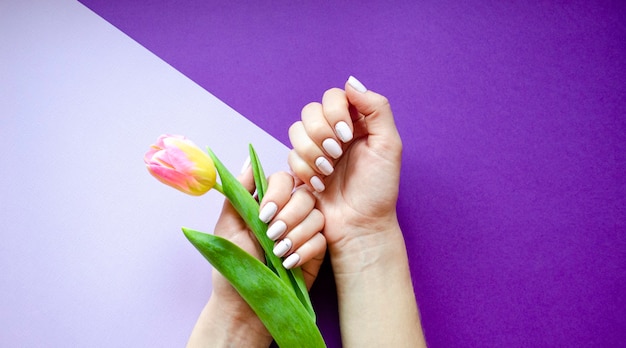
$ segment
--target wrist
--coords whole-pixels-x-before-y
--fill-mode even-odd
[[[187,347],[230,347],[234,346],[249,347],[268,347],[271,343],[273,339],[262,323],[248,305],[244,303],[238,304],[232,304],[228,301],[221,300],[216,296],[212,296],[202,312],[199,319],[194,328]]]
[[[425,347],[407,256],[404,240],[399,225],[358,237],[344,243],[339,243],[329,247],[337,291],[343,345],[348,346],[400,346]]]
[[[384,270],[387,266],[391,267],[406,262],[406,249],[402,232],[394,215],[387,223],[376,225],[372,224],[365,226],[354,226],[344,227],[344,238],[333,243],[329,243],[329,251],[333,267],[335,274],[356,274],[364,272],[368,272]]]

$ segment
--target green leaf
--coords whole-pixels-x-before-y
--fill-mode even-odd
[[[256,152],[251,144],[249,144],[249,153],[250,161],[252,169],[258,201],[261,202],[267,190],[267,180],[262,167],[259,160]],[[266,253],[266,264],[273,272],[278,273],[278,272],[268,258],[270,257]]]
[[[296,295],[300,300],[303,305],[307,310],[312,319],[315,320],[316,316],[304,278],[301,268],[299,267],[288,270],[288,272],[293,289]]]
[[[255,312],[280,347],[325,347],[325,343],[317,326],[288,284],[282,281],[261,262],[234,244],[223,238],[184,228],[183,232],[190,241],[211,264],[228,280]]]
[[[266,177],[263,170],[262,166],[259,160],[256,152],[252,144],[249,144],[249,152],[252,169],[258,197],[258,201],[261,202],[264,196],[268,186]]]

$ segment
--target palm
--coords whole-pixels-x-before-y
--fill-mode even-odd
[[[327,178],[326,190],[318,196],[319,209],[324,213],[326,220],[325,234],[329,243],[332,244],[344,236],[346,227],[353,226],[358,227],[371,221],[380,221],[380,217],[387,217],[395,214],[395,206],[397,198],[398,176],[393,174],[398,172],[399,161],[394,161],[381,154],[383,149],[374,149],[368,145],[368,138],[361,138],[354,141],[346,151],[343,157],[336,163],[334,173]]]

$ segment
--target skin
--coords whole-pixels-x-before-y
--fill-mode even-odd
[[[347,83],[344,90],[334,88],[325,92],[321,103],[311,103],[303,108],[301,120],[290,127],[290,137],[293,147],[289,157],[289,164],[296,176],[315,190],[310,178],[317,177],[324,183],[324,190],[317,193],[317,207],[324,215],[326,222],[323,233],[326,238],[337,286],[342,340],[345,347],[385,346],[402,347],[424,347],[425,343],[412,284],[404,240],[396,215],[396,204],[398,196],[402,143],[394,122],[392,111],[386,98],[372,91],[360,92]],[[334,125],[345,121],[354,135],[351,141],[343,143]],[[342,146],[342,155],[337,158],[323,146],[325,139],[332,139]],[[315,164],[321,156],[333,165],[333,172],[328,176]]]
[[[270,224],[280,220],[286,222],[287,230],[277,240],[288,238],[293,242],[293,246],[284,257],[297,253],[301,260],[293,267],[302,266],[308,288],[310,288],[318,272],[326,250],[326,240],[320,232],[324,225],[324,217],[315,207],[315,198],[305,187],[295,188],[295,180],[289,173],[279,172],[269,177],[267,191],[260,208],[268,202],[275,202],[278,209]],[[267,347],[272,343],[272,338],[254,312],[220,273],[213,269],[212,280],[212,294],[207,304],[202,311],[189,339],[187,347]],[[259,259],[263,259],[263,253],[254,236],[230,204],[226,200],[215,228],[215,234],[228,239]],[[254,189],[254,182],[251,169],[247,168],[239,179],[251,193]]]

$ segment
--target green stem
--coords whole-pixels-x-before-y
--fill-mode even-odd
[[[213,187],[213,189],[214,189],[219,192],[223,195],[224,195],[223,188],[220,184],[216,182]]]

